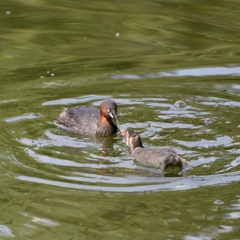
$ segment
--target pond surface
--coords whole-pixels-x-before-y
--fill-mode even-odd
[[[197,240],[202,239],[240,239],[240,104],[240,13],[239,1],[109,1],[45,0],[2,0],[0,8],[1,43],[0,102],[0,127],[1,131],[0,146],[0,180],[1,190],[0,239],[142,239],[146,240],[169,239]],[[171,146],[189,162],[182,173],[177,169],[168,169],[162,174],[160,170],[141,165],[131,157],[130,151],[119,134],[105,138],[96,138],[63,131],[53,124],[63,107],[82,105],[99,107],[102,101],[111,98],[117,102],[119,111],[118,117],[122,128],[133,129],[141,135],[145,146]]]

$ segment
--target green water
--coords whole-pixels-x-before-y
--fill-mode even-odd
[[[240,152],[239,148],[240,90],[239,76],[240,72],[240,6],[238,1],[128,1],[26,0],[2,0],[0,6],[0,67],[0,137],[0,184],[1,188],[0,203],[0,239],[142,239],[146,240],[167,239],[199,240],[204,239],[240,239]],[[118,104],[119,112],[118,117],[122,128],[134,129],[141,135],[145,146],[171,146],[189,162],[182,175],[176,169],[168,170],[163,173],[156,169],[144,166],[134,161],[120,134],[101,139],[66,132],[56,127],[54,121],[63,108],[78,105],[98,106],[106,98],[113,98]]]

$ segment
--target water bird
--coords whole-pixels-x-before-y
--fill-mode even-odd
[[[160,168],[162,171],[166,169],[170,166],[176,166],[182,169],[183,167],[186,163],[185,159],[179,156],[178,155],[175,150],[169,147],[150,147],[144,148],[141,137],[135,132],[131,130],[124,130],[120,129],[121,133],[122,133],[124,142],[131,148],[131,155],[138,161],[145,164],[150,165],[154,167]]]
[[[59,126],[71,131],[78,132],[82,134],[88,135],[103,136],[108,136],[117,133],[118,129],[117,125],[111,119],[115,119],[118,125],[117,112],[117,105],[115,101],[111,100],[104,100],[101,104],[99,109],[93,107],[87,106],[77,106],[70,108],[63,109],[65,110],[60,113],[59,117],[56,119],[55,123]]]

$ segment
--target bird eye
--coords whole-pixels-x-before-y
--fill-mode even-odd
[[[110,109],[107,109],[108,114],[110,111]]]

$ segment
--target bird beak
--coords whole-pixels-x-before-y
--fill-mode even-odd
[[[118,125],[119,125],[119,124],[116,114],[114,112],[110,112],[109,114],[111,118],[115,119]]]

